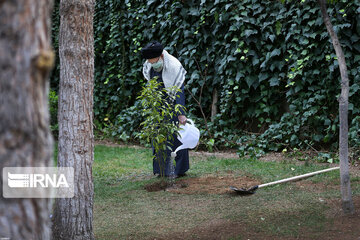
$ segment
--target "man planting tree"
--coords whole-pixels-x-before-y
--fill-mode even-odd
[[[184,83],[186,71],[178,60],[167,52],[159,42],[154,41],[146,45],[141,51],[142,57],[146,60],[143,66],[143,76],[149,81],[154,78],[157,78],[159,85],[158,91],[167,90],[167,94],[164,96],[164,100],[168,102],[174,107],[173,116],[170,121],[176,124],[185,124],[187,120],[185,113],[185,104]],[[177,138],[175,134],[171,137],[168,137],[167,147],[166,150],[160,150],[156,152],[153,145],[153,152],[154,156],[153,165],[153,173],[161,176],[169,176],[171,169],[169,168],[171,156],[171,151],[173,151],[182,144]],[[175,159],[176,163],[175,171],[174,173],[176,177],[180,177],[185,176],[185,172],[189,169],[189,156],[187,148],[178,152]],[[180,113],[174,110],[177,103],[181,105]],[[169,90],[175,86],[182,91],[176,92]],[[176,99],[171,97],[176,93]]]

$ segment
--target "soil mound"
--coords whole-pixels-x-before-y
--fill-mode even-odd
[[[173,186],[169,186],[166,181],[161,181],[146,185],[145,188],[148,192],[160,191],[162,190],[182,194],[222,194],[233,193],[233,191],[229,189],[230,186],[234,186],[238,188],[249,188],[255,185],[261,184],[258,181],[248,176],[236,176],[232,175],[220,176],[208,175],[210,176],[206,176],[194,178],[189,178],[177,180]]]

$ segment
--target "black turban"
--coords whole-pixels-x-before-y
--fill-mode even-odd
[[[148,59],[156,58],[160,56],[161,56],[162,52],[163,52],[163,48],[162,44],[156,41],[155,41],[148,44],[141,50],[142,56],[143,58]]]

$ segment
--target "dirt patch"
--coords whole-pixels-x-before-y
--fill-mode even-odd
[[[189,155],[192,157],[196,157],[205,158],[211,157],[227,159],[237,159],[239,158],[238,154],[235,153],[237,152],[227,151],[215,152],[209,153],[211,152],[197,151],[189,151]]]
[[[250,231],[248,226],[241,222],[234,222],[229,220],[215,219],[211,221],[204,223],[199,223],[199,225],[193,228],[180,233],[172,233],[168,236],[153,238],[150,239],[155,240],[163,240],[167,239],[182,240],[191,240],[195,239],[202,240],[222,240],[234,238],[238,239],[237,237],[241,236],[241,239],[283,239],[281,238],[267,235],[261,232]]]
[[[232,190],[229,189],[230,186],[242,187],[247,188],[258,184],[260,182],[248,176],[236,176],[232,175],[222,176],[218,176],[208,175],[210,176],[205,176],[197,178],[191,178],[178,180],[176,183],[177,187],[169,189],[167,191],[182,194],[221,194],[232,193]]]
[[[325,204],[328,204],[330,208],[326,213],[326,217],[332,221],[326,226],[326,230],[322,232],[327,232],[326,237],[324,236],[320,239],[338,239],[351,240],[360,239],[360,230],[359,226],[360,218],[360,196],[354,196],[353,199],[355,209],[355,213],[352,215],[344,215],[342,209],[342,205],[341,198],[333,199],[327,199]]]
[[[243,221],[236,221],[214,218],[213,220],[201,223],[200,224],[182,232],[174,232],[164,236],[165,235],[150,239],[162,240],[169,239],[173,239],[178,240],[182,239],[186,240],[189,239],[210,240],[238,238],[243,239],[258,239],[271,240],[275,239],[280,240],[293,240],[298,239],[311,240],[315,239],[334,240],[342,239],[347,240],[355,240],[360,239],[360,230],[359,226],[360,218],[360,196],[353,197],[355,208],[357,211],[353,216],[346,216],[342,213],[341,204],[341,199],[336,199],[326,200],[326,204],[330,204],[330,209],[327,213],[326,216],[328,223],[325,228],[315,232],[311,231],[307,228],[303,228],[300,232],[301,235],[297,237],[275,236],[268,232],[257,229]]]
[[[360,177],[360,166],[356,166],[352,165],[350,167],[350,173],[351,177]]]
[[[153,192],[160,191],[164,190],[165,191],[169,186],[167,182],[168,181],[157,181],[159,182],[155,182],[150,184],[145,185],[144,189],[145,188],[148,192]]]
[[[284,154],[275,152],[271,152],[273,153],[269,153],[259,158],[260,161],[271,162],[282,162],[287,160],[291,160],[288,158],[286,158]]]
[[[244,222],[227,220],[223,219],[214,219],[209,222],[199,223],[199,225],[192,228],[183,232],[177,232],[166,235],[161,237],[151,238],[151,240],[164,240],[168,239],[181,240],[216,240],[239,239],[244,239],[251,240],[249,239],[274,240],[294,240],[300,238],[284,237],[276,236],[268,233],[259,229],[255,229]]]
[[[234,186],[238,188],[249,188],[256,185],[260,184],[260,182],[249,176],[236,176],[232,175],[220,176],[216,176],[210,175],[201,177],[193,178],[181,179],[176,181],[174,185],[169,185],[167,181],[159,181],[149,184],[144,187],[148,192],[165,191],[181,194],[222,194],[233,193],[233,191],[229,189],[230,186]]]
[[[299,181],[295,182],[295,185],[299,188],[306,191],[310,191],[320,193],[329,190],[340,189],[339,185],[330,184],[326,184],[322,182],[315,183],[311,181],[307,181],[301,180],[303,181]]]

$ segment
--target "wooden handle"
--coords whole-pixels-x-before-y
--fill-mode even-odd
[[[333,167],[335,168],[331,168],[318,171],[301,175],[293,177],[280,180],[264,184],[258,185],[258,188],[260,188],[272,185],[288,182],[296,180],[305,178],[322,173],[331,171],[341,168],[339,167]]]

